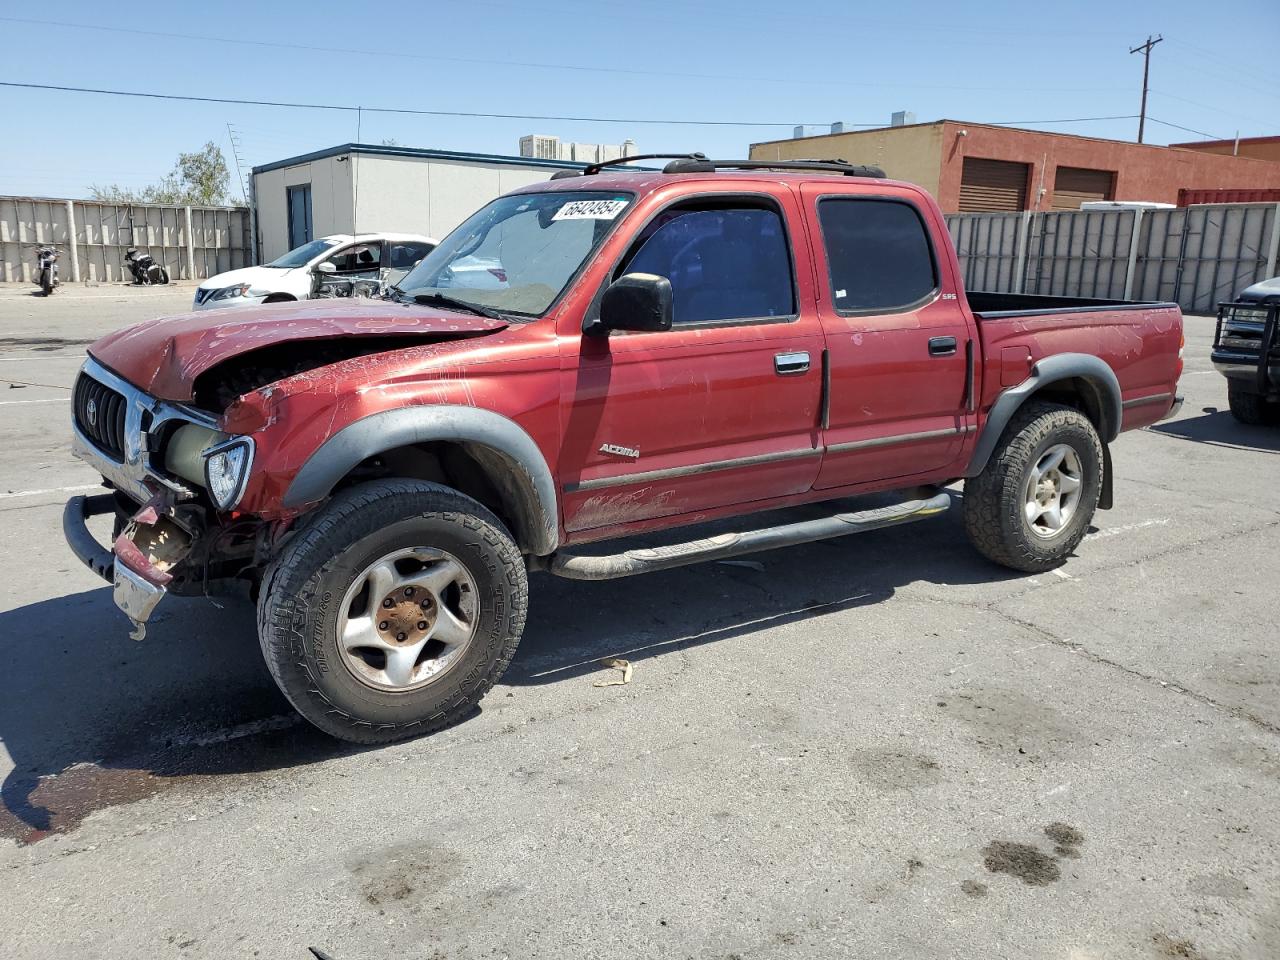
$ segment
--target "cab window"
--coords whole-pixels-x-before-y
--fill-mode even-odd
[[[344,248],[328,259],[334,265],[336,273],[357,273],[375,271],[381,267],[381,244],[376,242],[355,244]]]
[[[917,209],[908,202],[894,200],[827,197],[818,202],[818,215],[828,262],[832,301],[837,313],[893,312],[917,306],[932,295],[938,286],[937,271],[927,231]]]
[[[412,242],[396,243],[392,242],[390,253],[390,265],[392,269],[410,269],[435,248],[433,244],[422,242]]]
[[[673,286],[674,324],[794,317],[797,311],[788,238],[779,212],[770,203],[735,200],[675,206],[664,211],[645,227],[617,273],[648,273],[668,278]]]

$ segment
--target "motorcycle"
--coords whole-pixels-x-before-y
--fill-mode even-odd
[[[35,281],[46,297],[52,294],[54,288],[60,284],[57,262],[60,254],[54,247],[45,245],[38,248],[36,252],[37,265]]]
[[[163,284],[168,284],[170,279],[167,270],[161,265],[157,263],[151,255],[139,252],[136,248],[130,247],[126,252],[125,265],[130,271],[134,278],[134,283],[142,285]]]

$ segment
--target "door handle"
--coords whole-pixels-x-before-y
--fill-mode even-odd
[[[955,355],[957,348],[957,339],[953,336],[931,337],[928,343],[929,354],[932,356],[946,356]]]
[[[807,352],[777,353],[774,359],[775,372],[780,375],[792,375],[807,372],[810,367],[810,354]]]

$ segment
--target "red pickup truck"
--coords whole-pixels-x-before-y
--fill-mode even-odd
[[[1120,432],[1156,422],[1178,408],[1182,321],[1177,305],[966,293],[941,212],[925,190],[846,163],[718,163],[692,153],[652,172],[598,165],[499,197],[460,226],[383,300],[313,302],[191,314],[144,323],[96,341],[73,389],[74,449],[101,473],[109,492],[68,502],[63,531],[77,555],[105,578],[139,630],[165,593],[202,594],[223,580],[246,580],[257,599],[261,647],[280,688],[305,718],[334,736],[372,744],[435,729],[464,716],[503,673],[523,632],[530,570],[587,580],[628,575],[914,521],[948,509],[946,485],[964,479],[963,524],[982,555],[1022,572],[1059,566],[1081,542],[1096,507],[1111,506],[1110,444]],[[830,501],[822,515],[761,527],[752,513]],[[657,546],[601,546],[598,542],[688,527]],[[112,549],[98,545],[85,522],[98,513],[115,515]],[[849,498],[879,493],[874,506]]]

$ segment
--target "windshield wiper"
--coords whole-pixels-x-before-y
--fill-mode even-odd
[[[439,293],[413,295],[413,300],[416,304],[458,308],[490,319],[501,320],[508,319],[497,311],[466,301],[458,299]]]

